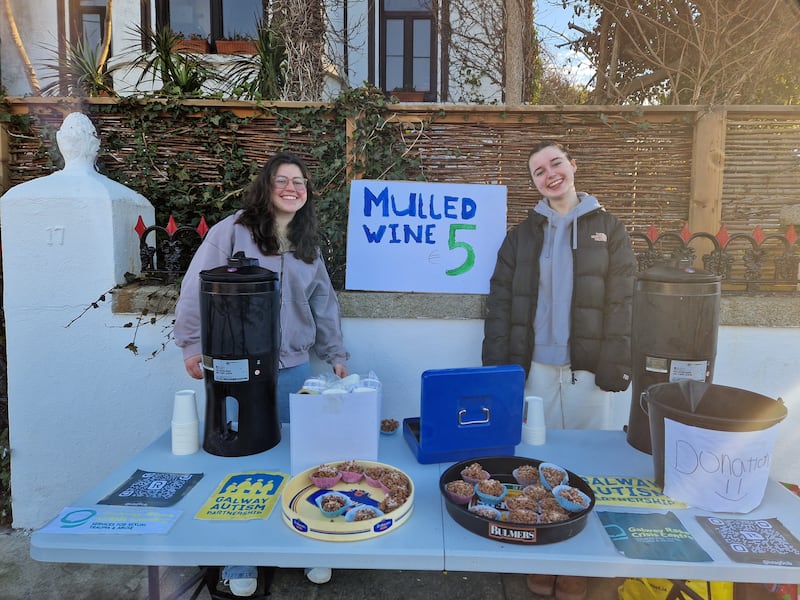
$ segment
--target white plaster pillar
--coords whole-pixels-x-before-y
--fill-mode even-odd
[[[66,166],[62,171],[13,187],[0,200],[0,209],[7,346],[13,526],[25,528],[37,528],[80,495],[130,453],[126,447],[126,416],[135,400],[130,383],[113,376],[125,356],[121,326],[114,325],[110,299],[76,319],[98,297],[123,281],[125,271],[139,273],[138,236],[133,229],[140,214],[147,224],[154,221],[154,209],[145,197],[95,171],[94,164],[100,144],[88,116],[78,112],[67,115],[56,136]]]

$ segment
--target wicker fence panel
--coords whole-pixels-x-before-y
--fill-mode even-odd
[[[508,226],[521,222],[539,197],[530,180],[527,163],[530,148],[540,139],[554,139],[566,145],[578,165],[576,176],[577,187],[596,196],[606,208],[621,217],[631,229],[646,229],[651,223],[662,229],[680,229],[688,216],[689,190],[691,170],[692,128],[685,123],[654,123],[643,129],[640,123],[625,123],[612,127],[598,117],[590,121],[582,114],[580,127],[573,126],[563,120],[556,124],[520,124],[512,120],[504,122],[426,122],[421,135],[414,139],[423,164],[423,176],[430,181],[503,184],[508,186]]]
[[[398,137],[398,153],[404,145],[408,153],[419,158],[420,172],[407,174],[430,181],[504,184],[508,189],[508,226],[519,223],[539,198],[530,181],[526,162],[529,150],[539,139],[554,139],[564,143],[578,163],[577,188],[595,194],[606,208],[619,216],[632,232],[647,232],[652,226],[658,233],[681,230],[689,219],[692,184],[694,122],[704,114],[701,108],[666,109],[661,107],[635,109],[580,107],[517,107],[513,110],[498,107],[421,105],[412,109],[393,108],[387,114]],[[281,106],[278,112],[214,101],[197,102],[184,118],[151,119],[144,133],[131,127],[129,119],[136,106],[108,103],[73,106],[63,100],[31,99],[17,114],[30,113],[33,131],[8,129],[9,146],[5,151],[8,176],[4,183],[12,186],[51,173],[60,160],[54,136],[65,115],[74,110],[89,111],[101,139],[100,168],[125,185],[144,174],[156,184],[175,176],[175,169],[190,169],[191,180],[213,197],[230,193],[231,181],[221,184],[227,156],[218,148],[238,150],[254,169],[276,150],[289,146],[305,158],[312,170],[317,166],[314,152],[319,132],[312,132],[292,120],[293,111],[304,111],[304,105]],[[800,114],[789,107],[728,107],[726,121],[721,221],[731,235],[741,234],[725,249],[735,257],[729,281],[782,280],[798,252],[786,212],[797,214],[800,203]],[[198,127],[195,117],[203,111],[231,111],[248,117],[230,126]],[[699,268],[710,244],[698,240],[695,266]],[[146,162],[132,159],[143,142],[150,149]],[[762,247],[760,234],[752,235],[757,227],[767,238]],[[326,182],[340,189],[344,181]],[[205,215],[211,225],[218,215]],[[783,241],[773,238],[789,233]],[[753,276],[755,263],[761,272]]]
[[[729,116],[726,131],[725,162],[722,207],[722,221],[730,231],[751,232],[757,225],[769,232],[784,231],[786,226],[780,221],[782,207],[800,204],[800,120],[765,118],[754,115],[749,117]]]

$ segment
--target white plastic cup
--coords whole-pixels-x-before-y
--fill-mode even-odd
[[[176,455],[185,455],[192,454],[198,451],[200,446],[199,423],[176,423],[172,422],[172,453]]]
[[[197,405],[194,390],[181,390],[175,393],[172,421],[173,424],[198,423]]]
[[[199,450],[200,444],[199,422],[195,394],[194,390],[182,390],[175,393],[173,416],[171,425],[172,443],[172,452],[176,455],[186,455],[195,453]]]
[[[546,441],[546,431],[543,402],[543,398],[536,396],[526,396],[525,400],[522,431],[522,442],[529,445],[543,445]]]

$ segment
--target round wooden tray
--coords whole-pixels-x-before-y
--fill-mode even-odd
[[[326,491],[316,487],[311,481],[310,476],[318,467],[313,467],[293,477],[287,484],[282,494],[281,505],[284,522],[291,528],[302,535],[320,540],[349,542],[373,538],[387,533],[396,529],[410,518],[413,509],[414,495],[414,483],[402,470],[383,463],[359,460],[358,462],[366,467],[380,467],[397,471],[406,476],[409,482],[410,490],[409,497],[403,505],[387,514],[368,520],[347,522],[344,515],[333,518],[325,518],[315,503],[315,498]],[[356,503],[377,507],[386,495],[381,488],[370,486],[363,477],[359,483],[348,483],[340,481],[330,489],[347,495]],[[343,461],[332,461],[326,464],[335,465]]]

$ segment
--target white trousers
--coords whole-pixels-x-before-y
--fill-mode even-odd
[[[547,365],[533,362],[525,387],[525,396],[539,396],[543,398],[546,425],[547,429],[611,429],[611,393],[598,388],[595,383],[595,375],[587,371],[572,371],[569,365],[563,366]]]

